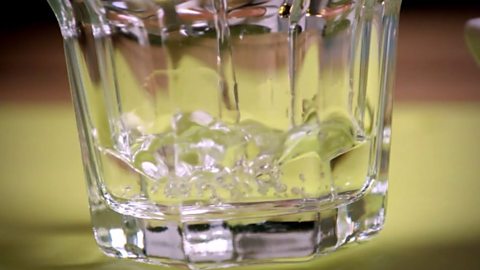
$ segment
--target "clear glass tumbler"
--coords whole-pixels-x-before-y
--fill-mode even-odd
[[[192,268],[211,268],[258,263],[302,261],[331,252],[348,243],[367,240],[384,227],[391,115],[391,91],[393,83],[396,37],[400,0],[48,0],[58,19],[63,37],[86,174],[94,235],[99,246],[108,255],[159,264],[182,265]]]

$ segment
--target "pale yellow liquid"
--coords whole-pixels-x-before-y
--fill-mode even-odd
[[[340,194],[357,192],[368,184],[369,179],[371,116],[364,101],[360,102],[357,77],[352,79],[351,68],[358,69],[360,65],[348,56],[350,43],[345,41],[353,32],[326,41],[318,29],[289,30],[277,32],[258,25],[230,25],[228,30],[219,31],[224,22],[219,14],[214,21],[215,29],[200,31],[196,35],[185,33],[193,29],[172,30],[165,39],[148,34],[135,40],[120,35],[108,42],[105,59],[113,59],[112,73],[116,84],[102,96],[96,96],[106,107],[93,117],[97,127],[95,131],[101,164],[101,184],[112,199],[123,203],[138,202],[167,206],[228,204],[306,199],[334,201]]]

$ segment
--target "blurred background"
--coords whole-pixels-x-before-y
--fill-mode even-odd
[[[480,121],[480,65],[474,62],[465,43],[464,26],[468,19],[480,16],[480,1],[466,0],[446,1],[424,0],[403,0],[399,34],[392,147],[389,210],[385,231],[372,243],[344,251],[311,264],[294,269],[480,269]],[[0,17],[0,269],[151,269],[128,262],[117,262],[103,257],[95,246],[89,227],[88,209],[73,111],[71,105],[61,37],[53,14],[45,1],[9,1]]]
[[[425,0],[403,0],[398,53],[397,84],[395,94],[398,100],[480,100],[479,84],[480,78],[478,70],[468,52],[463,34],[463,28],[467,19],[480,16],[480,1],[468,0],[445,1]],[[0,100],[37,101],[70,101],[60,33],[53,14],[46,1],[29,1],[28,6],[22,1],[9,1],[9,10],[22,10],[21,16],[14,12],[3,12],[0,18],[0,56]],[[41,89],[31,89],[32,82]],[[27,74],[29,79],[22,78]]]

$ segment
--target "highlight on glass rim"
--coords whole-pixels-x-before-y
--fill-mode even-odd
[[[98,245],[107,255],[161,265],[184,266],[194,269],[218,268],[250,264],[305,261],[334,251],[350,243],[368,240],[382,229],[385,220],[393,79],[400,0],[111,0],[48,0],[57,18],[64,41],[67,65],[81,142],[94,236]]]

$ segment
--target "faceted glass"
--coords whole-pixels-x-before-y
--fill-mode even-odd
[[[365,240],[380,230],[384,224],[390,137],[391,103],[399,0],[112,0],[48,0],[59,21],[63,37],[87,180],[93,228],[98,245],[108,255],[166,265],[185,265],[191,268],[211,268],[258,263],[303,261],[332,251],[348,243]]]

